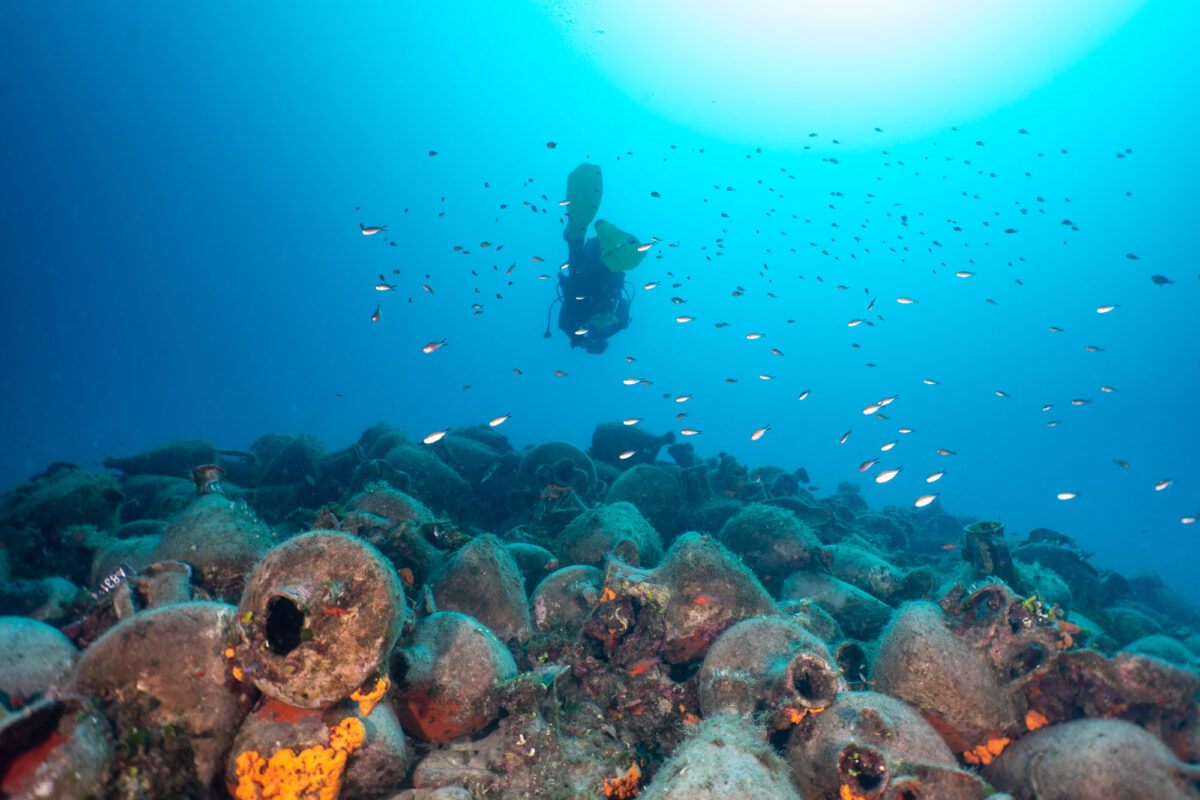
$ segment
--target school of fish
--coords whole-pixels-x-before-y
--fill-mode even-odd
[[[988,262],[971,257],[966,259],[970,268],[956,269],[948,268],[942,252],[946,246],[938,237],[961,234],[967,220],[948,219],[941,223],[920,219],[925,214],[887,210],[883,212],[891,223],[898,223],[901,230],[917,225],[930,228],[915,231],[931,258],[925,259],[934,276],[941,270],[957,279],[972,279],[972,284],[988,272]],[[914,432],[914,428],[902,426],[888,428],[893,433],[900,433],[900,439],[885,433],[876,444],[880,453],[886,454],[890,464],[877,457],[866,460],[856,465],[859,473],[871,473],[875,483],[883,484],[901,478],[905,460],[921,460],[930,455],[937,457],[954,457],[960,451],[946,447],[937,447],[930,453],[907,453],[903,437]],[[640,272],[657,272],[653,279],[639,282],[643,291],[648,292],[668,284],[676,291],[686,290],[692,275],[686,275],[681,279],[675,271],[666,269],[672,262],[668,251],[691,246],[694,250],[697,244],[680,241],[669,241],[654,235],[636,248],[648,255],[647,266],[641,267]],[[881,298],[871,292],[869,286],[853,287],[846,284],[836,284],[836,291],[843,292],[861,290],[864,303],[859,314],[845,322],[846,327],[876,335],[870,330],[886,327],[889,320],[876,310],[876,302]],[[860,409],[861,416],[891,424],[891,414],[902,414],[908,397],[902,400],[899,391],[883,397],[863,398],[864,404]],[[992,229],[1002,237],[1018,237],[1027,224],[1031,225],[1036,216],[1047,216],[1046,199],[1037,195],[1011,201],[1018,207],[1016,212],[1005,213],[1029,219],[1020,229],[1014,225]],[[379,273],[375,291],[400,294],[402,287],[419,285],[424,292],[433,294],[433,272],[425,273],[422,279],[397,279],[402,270],[394,269],[392,280]],[[547,214],[550,208],[562,209],[551,213],[565,214],[570,203],[541,193],[540,201],[526,200],[520,205],[536,213]],[[919,315],[926,306],[920,298],[909,294],[892,296],[898,313]],[[905,242],[904,233],[883,239],[889,251],[902,262],[917,255]],[[359,222],[360,234],[395,246],[397,241],[388,237],[389,226]],[[545,255],[525,252],[505,268],[503,274],[506,279],[512,279],[515,272],[520,280],[519,264],[523,259],[533,264],[545,263]],[[747,425],[745,435],[750,442],[758,442],[772,430],[772,425],[762,420],[757,420]],[[722,228],[715,242],[699,245],[699,252],[708,251],[703,258],[708,261],[723,254],[726,229]],[[1081,495],[1065,480],[1063,485],[1045,487],[1045,492],[1062,501],[1074,500]],[[920,387],[938,387],[952,382],[952,374],[936,377],[913,376],[913,382]],[[673,317],[674,322],[689,327],[705,322],[699,313],[667,313],[668,318]],[[1122,307],[1120,303],[1108,302],[1094,307],[1094,313],[1103,317],[1120,318]],[[434,355],[448,344],[448,338],[432,338],[421,347],[423,354]],[[738,335],[748,343],[772,338],[767,329],[743,331]],[[943,492],[917,494],[911,503],[915,508],[923,508],[938,499]],[[851,227],[850,222],[854,222],[859,231],[867,231],[874,223],[870,217],[864,219],[830,223],[834,228]],[[625,386],[650,386],[655,382],[647,377],[632,375],[621,380]],[[859,253],[870,253],[864,234],[853,235],[853,242],[862,249],[848,254],[854,260]],[[484,238],[477,247],[498,255],[505,246]],[[672,399],[676,403],[686,403],[696,392],[666,393],[662,397]],[[1173,479],[1165,477],[1144,489],[1161,492],[1174,484]],[[779,280],[810,282],[804,273],[793,276],[770,276],[768,282],[773,285]],[[1000,401],[1011,402],[1016,399],[1008,390],[996,387],[991,394]],[[1149,275],[1154,286],[1171,286],[1176,282],[1161,274]],[[677,428],[677,433],[686,437],[701,436],[703,429],[690,426]],[[938,481],[947,473],[944,469],[927,473],[921,482],[926,484]],[[1079,224],[1068,217],[1058,223],[1064,231],[1080,231]],[[446,429],[429,433],[423,440],[427,445],[437,442],[447,433]],[[735,283],[728,292],[732,298],[738,298],[748,293],[746,286]],[[1062,402],[1075,406],[1086,406],[1094,401],[1089,397],[1076,397]],[[471,249],[466,245],[455,243],[448,248],[454,254],[470,255]],[[655,346],[655,342],[639,342],[634,335],[624,334],[629,346]],[[494,427],[506,422],[513,414],[507,412],[491,419],[487,424]],[[1106,349],[1102,344],[1088,344],[1082,347],[1085,353],[1104,353]],[[834,201],[840,201],[846,194],[841,191],[829,192],[829,209],[835,209]],[[671,297],[669,302],[674,306],[688,304],[691,300],[679,293]],[[775,177],[781,182],[796,178],[786,167],[779,167],[780,176]],[[787,358],[780,347],[771,346],[765,353],[775,358]],[[1069,422],[1065,417],[1045,421],[1045,427],[1054,428]],[[777,376],[774,371],[756,373],[760,381],[774,381]],[[801,402],[821,387],[806,388],[795,396]],[[547,247],[555,247],[556,229],[547,228]],[[472,316],[480,316],[484,311],[484,304],[477,302],[471,304]],[[1120,391],[1112,385],[1106,384],[1096,387],[1101,393],[1110,394]],[[992,297],[974,297],[973,301],[985,305],[998,305]],[[734,192],[738,187],[713,184],[714,192]],[[637,425],[645,416],[630,416],[623,419],[624,425]],[[1179,519],[1184,524],[1193,523],[1200,513],[1187,513]],[[1064,328],[1048,323],[1045,328],[1053,335],[1064,334]],[[708,321],[717,329],[728,327],[730,323],[707,317]],[[1087,333],[1098,338],[1110,329],[1100,326]],[[891,157],[885,149],[881,155],[883,166],[892,167]],[[553,274],[529,275],[528,280],[548,280]],[[379,305],[369,319],[378,323],[382,317]],[[853,432],[853,428],[841,435],[839,443],[845,445]],[[1129,467],[1128,461],[1113,457],[1112,462],[1122,468]],[[986,232],[994,223],[986,217],[979,221]],[[1042,412],[1050,412],[1055,403],[1038,403]],[[657,201],[664,199],[664,193],[656,190],[648,194]],[[721,225],[729,224],[730,213],[720,212]],[[839,163],[837,158],[825,156],[821,160],[834,166]],[[1010,280],[1017,286],[1024,285],[1022,279],[1010,273]],[[637,451],[631,450],[619,454],[622,460],[633,457]],[[1124,253],[1126,261],[1138,261],[1139,257],[1133,253]],[[773,217],[782,214],[772,207],[764,216]],[[770,265],[763,263],[759,276],[766,276]],[[825,284],[824,276],[818,274],[812,276],[818,284]],[[775,299],[777,288],[764,292],[766,297]],[[782,201],[783,195],[772,186],[768,190]],[[634,355],[626,355],[625,361],[632,364],[638,360]],[[568,377],[564,370],[554,370],[555,377]],[[739,379],[727,376],[723,383],[735,384]],[[1117,157],[1126,158],[1132,155],[1132,151],[1126,150]],[[522,368],[515,367],[511,370],[514,375],[522,375]],[[495,292],[495,301],[503,301],[503,293]],[[985,248],[994,234],[987,233],[988,239],[981,243]],[[676,415],[676,421],[688,416],[686,411]],[[850,347],[860,348],[864,342],[854,341]],[[529,178],[523,189],[530,189],[533,181]],[[479,279],[479,272],[473,268],[470,275]],[[961,159],[962,165],[972,165],[972,160]],[[1022,129],[1015,135],[1026,136],[1029,131]],[[984,149],[984,143],[976,141],[974,147]],[[1068,150],[1062,149],[1058,155],[1065,158]],[[799,215],[792,214],[792,222],[799,222]],[[509,203],[500,203],[501,211],[509,207]],[[556,223],[561,225],[566,216],[559,216]],[[894,166],[905,167],[904,162],[897,160]],[[499,273],[501,265],[493,265],[492,270]],[[438,151],[429,151],[429,157],[438,156]],[[866,193],[866,198],[875,199],[875,193]],[[563,262],[558,269],[566,269],[570,266]],[[821,250],[823,256],[829,256],[828,250]],[[867,362],[866,367],[876,366],[873,362]],[[953,162],[952,157],[946,157],[945,162]],[[758,156],[761,150],[746,157]],[[816,242],[809,242],[810,247],[818,246]],[[514,280],[508,280],[507,285],[512,286]],[[787,323],[794,323],[795,319],[787,319]],[[873,430],[878,430],[878,424],[873,424]],[[961,246],[966,247],[971,243],[963,242]],[[1001,216],[997,210],[992,216]],[[1040,159],[1045,153],[1037,153]],[[410,295],[408,303],[414,302]],[[895,410],[889,407],[896,403]],[[797,252],[793,246],[791,253]]]

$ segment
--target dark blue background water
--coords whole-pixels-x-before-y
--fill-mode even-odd
[[[651,430],[702,429],[692,441],[703,455],[725,450],[754,465],[804,466],[823,491],[856,479],[873,505],[906,505],[934,489],[948,511],[1004,520],[1018,534],[1042,525],[1070,534],[1122,572],[1153,567],[1194,598],[1199,526],[1180,521],[1200,511],[1195,445],[1200,439],[1200,268],[1194,251],[1198,59],[1190,37],[1200,19],[1192,3],[1152,0],[1070,68],[1056,68],[1016,100],[942,124],[947,107],[880,109],[882,129],[825,130],[821,107],[798,110],[795,129],[710,134],[711,124],[616,86],[555,15],[534,4],[323,7],[203,4],[4,5],[0,12],[4,180],[0,485],[7,487],[60,459],[91,465],[177,438],[210,437],[221,447],[246,447],[263,432],[314,433],[336,450],[382,419],[416,436],[513,412],[501,429],[519,445],[559,437],[586,445],[595,422],[638,415]],[[557,267],[565,259],[560,211],[566,173],[585,158],[604,167],[603,217],[658,245],[636,271],[632,326],[599,358],[542,337]],[[902,474],[881,486],[856,467],[874,456]],[[861,414],[863,406],[898,393],[885,421]],[[1030,58],[1055,39],[1030,20]],[[380,272],[399,286],[392,294],[374,291]],[[381,236],[361,237],[358,224],[389,226]],[[445,337],[450,345],[429,355],[421,345]],[[943,468],[947,476],[930,488],[923,476]],[[979,80],[1003,67],[979,64]]]

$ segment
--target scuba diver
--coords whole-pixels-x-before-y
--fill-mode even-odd
[[[551,338],[550,316],[556,303],[562,303],[557,326],[569,337],[572,348],[583,347],[588,353],[601,354],[607,349],[609,337],[629,326],[633,295],[624,278],[624,273],[636,267],[645,256],[636,238],[601,219],[595,222],[596,236],[586,240],[587,228],[597,213],[602,193],[601,169],[595,165],[581,164],[569,175],[567,193],[568,217],[564,238],[568,245],[568,264],[566,270],[560,271],[556,297],[548,311],[545,338]]]

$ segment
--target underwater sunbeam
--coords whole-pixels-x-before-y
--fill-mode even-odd
[[[872,146],[912,138],[984,116],[1042,86],[1073,65],[1127,21],[1143,6],[1146,0],[1067,0],[1051,4],[1033,0],[980,1],[928,0],[901,4],[882,0],[792,0],[750,0],[733,4],[719,0],[644,3],[630,0],[558,4],[550,13],[578,49],[631,98],[669,119],[728,139],[781,146],[809,143],[810,131],[840,137],[845,146]],[[883,141],[874,128],[883,127]]]

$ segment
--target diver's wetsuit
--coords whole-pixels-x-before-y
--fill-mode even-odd
[[[623,295],[624,273],[615,273],[606,268],[600,258],[599,240],[595,238],[585,241],[581,238],[568,241],[568,270],[559,273],[559,288],[563,298],[557,326],[568,335],[572,347],[582,347],[593,353],[603,352],[607,345],[607,338],[628,326],[630,321],[628,300]],[[591,321],[608,316],[615,318],[606,326],[594,326]],[[578,330],[585,330],[585,334],[578,334]]]

